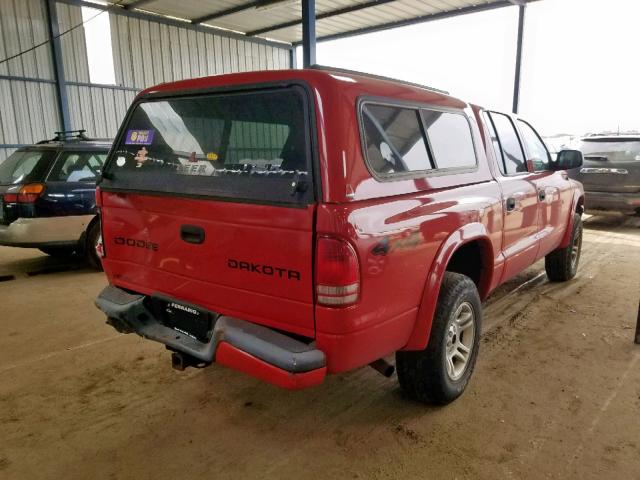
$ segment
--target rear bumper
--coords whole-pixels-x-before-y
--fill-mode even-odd
[[[141,336],[164,344],[170,349],[187,354],[205,363],[215,362],[243,372],[269,383],[288,389],[301,389],[321,384],[326,374],[326,361],[324,353],[318,349],[268,328],[245,321],[225,316],[219,316],[215,322],[210,339],[206,344],[188,335],[163,325],[145,305],[145,295],[132,294],[114,286],[107,286],[96,299],[96,306],[107,315],[109,323],[120,332],[127,333],[134,332]]]
[[[95,215],[81,215],[79,216],[45,217],[37,218],[20,218],[7,225],[0,225],[0,245],[8,246],[29,247],[74,245],[79,241],[82,234]]]
[[[640,208],[640,193],[622,193],[600,192],[587,191],[585,194],[585,208],[587,212],[592,211],[611,211],[629,213],[639,212]]]

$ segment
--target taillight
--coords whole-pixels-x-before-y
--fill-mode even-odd
[[[95,195],[96,203],[97,207],[101,207],[102,205],[101,191],[100,187],[96,187]]]
[[[316,297],[318,304],[335,307],[350,306],[358,301],[360,290],[360,275],[358,258],[354,249],[348,242],[328,237],[318,237],[316,252]]]
[[[3,200],[5,204],[8,203],[17,203],[18,199],[18,194],[16,193],[13,193],[9,194],[4,194],[3,196]]]
[[[28,184],[21,187],[17,195],[17,203],[33,203],[41,196],[44,191],[44,185],[39,183],[35,183],[33,184]]]

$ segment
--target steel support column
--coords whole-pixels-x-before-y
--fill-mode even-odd
[[[56,90],[56,95],[59,114],[59,119],[62,130],[71,130],[71,125],[69,111],[69,105],[64,70],[61,46],[59,26],[55,0],[44,0],[47,18],[51,52]]]
[[[315,0],[302,0],[302,18],[303,40],[302,46],[303,48],[303,67],[306,68],[316,64],[316,29]]]
[[[517,48],[516,55],[515,74],[513,96],[513,113],[518,114],[520,97],[521,77],[521,73],[523,49],[523,41],[526,7],[525,3],[519,6],[518,32],[517,37]]]

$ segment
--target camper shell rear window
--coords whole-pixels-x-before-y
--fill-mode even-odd
[[[106,189],[128,190],[189,196],[202,196],[243,201],[308,205],[314,198],[311,152],[310,118],[305,90],[300,85],[230,93],[207,93],[195,95],[143,99],[133,106],[107,163],[101,186]]]

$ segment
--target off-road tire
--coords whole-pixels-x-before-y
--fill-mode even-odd
[[[465,389],[473,372],[479,347],[482,314],[480,298],[476,286],[470,278],[458,273],[446,272],[443,279],[428,344],[423,351],[400,351],[396,353],[396,364],[399,382],[402,390],[410,397],[426,404],[444,405],[450,403],[461,395]],[[465,369],[459,378],[453,380],[447,372],[447,339],[449,328],[454,316],[463,304],[472,308],[474,319],[473,343]]]
[[[85,238],[85,245],[84,252],[87,263],[95,270],[102,271],[103,269],[101,261],[96,251],[96,244],[101,234],[100,221],[94,221],[88,229]]]
[[[559,248],[548,254],[545,258],[545,270],[550,281],[557,282],[562,282],[567,281],[575,277],[578,269],[581,252],[583,228],[581,217],[579,214],[574,214],[573,227],[569,245],[564,248]]]

